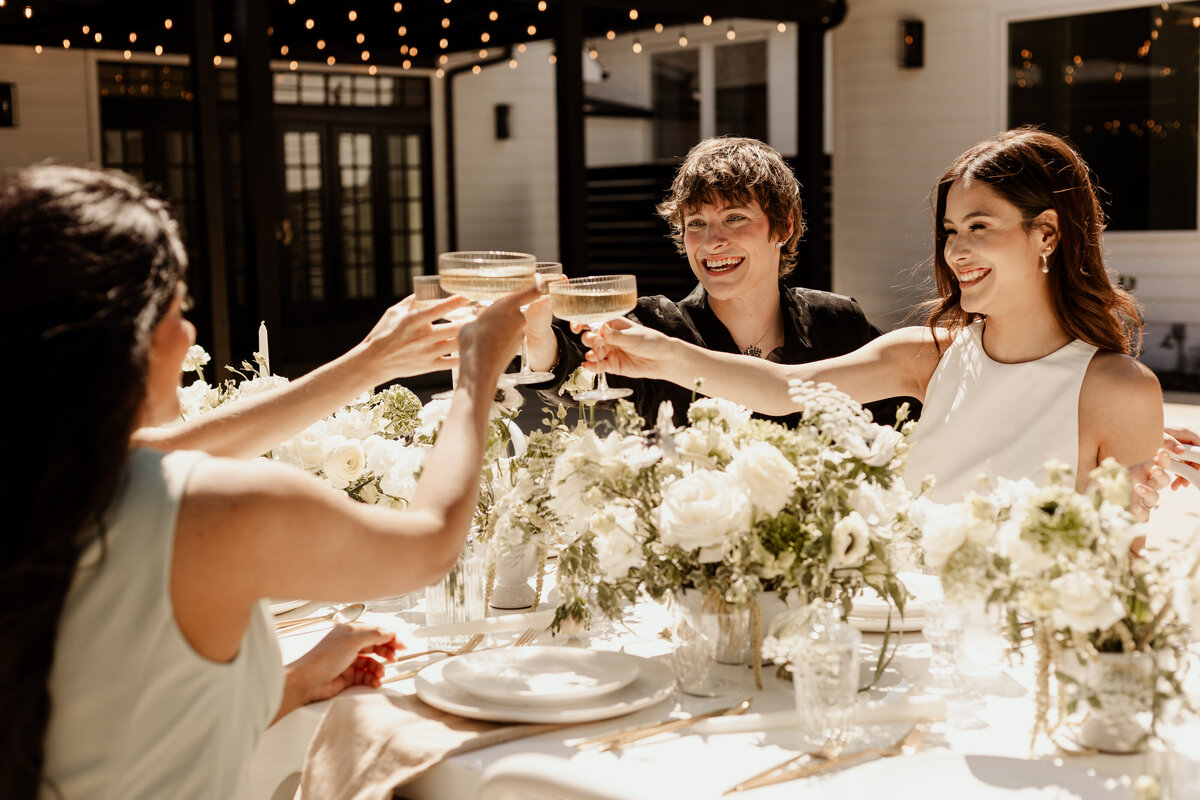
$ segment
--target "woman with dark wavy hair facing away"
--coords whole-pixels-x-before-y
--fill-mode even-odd
[[[925,404],[912,443],[905,477],[914,489],[928,474],[937,477],[934,500],[958,500],[983,472],[995,477],[1044,479],[1043,464],[1052,458],[1076,468],[1081,489],[1092,469],[1109,456],[1126,465],[1143,465],[1145,485],[1138,486],[1135,510],[1144,517],[1166,482],[1161,393],[1155,376],[1129,354],[1140,344],[1140,309],[1132,297],[1111,282],[1102,256],[1103,213],[1087,164],[1063,138],[1032,128],[1019,128],[980,143],[955,160],[938,181],[933,192],[936,298],[929,306],[926,325],[893,330],[848,355],[793,367],[707,351],[620,320],[586,339],[605,371],[659,377],[686,386],[702,378],[706,393],[730,398],[764,414],[782,414],[794,408],[787,386],[792,379],[830,381],[862,403],[888,396],[914,396]]]
[[[0,339],[9,380],[0,407],[8,445],[0,499],[6,518],[0,541],[0,713],[5,721],[0,748],[0,785],[13,800],[40,798],[228,798],[246,795],[248,760],[264,727],[303,703],[332,696],[351,684],[379,685],[379,656],[390,659],[397,645],[392,634],[366,625],[340,626],[305,658],[284,669],[262,597],[306,597],[337,601],[398,594],[432,583],[449,570],[460,551],[473,513],[486,424],[498,374],[517,347],[524,323],[518,307],[536,298],[534,290],[501,300],[471,324],[450,330],[432,324],[447,306],[409,313],[403,303],[388,311],[360,346],[273,395],[171,433],[152,429],[179,416],[176,391],[194,328],[184,319],[186,255],[166,206],[125,174],[51,166],[26,169],[0,185]],[[404,512],[354,503],[297,470],[261,459],[238,460],[195,451],[151,449],[190,446],[232,456],[254,456],[366,389],[445,359],[458,334],[459,389],[412,503]]]

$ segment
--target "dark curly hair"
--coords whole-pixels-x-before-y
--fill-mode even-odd
[[[0,185],[0,344],[10,381],[0,403],[9,451],[0,479],[0,504],[7,518],[0,539],[0,626],[5,642],[0,649],[0,714],[5,720],[0,747],[0,783],[7,797],[34,800],[43,783],[44,743],[52,702],[47,683],[54,659],[58,622],[79,554],[99,536],[103,542],[104,514],[120,488],[129,442],[143,402],[152,332],[168,310],[186,267],[186,256],[167,206],[126,174],[63,166],[39,166],[23,170]]]
[[[1136,299],[1110,281],[1101,244],[1105,217],[1089,167],[1073,147],[1059,136],[1028,126],[1006,131],[973,147],[956,159],[934,186],[931,196],[935,230],[934,275],[938,297],[926,304],[928,327],[960,328],[981,317],[962,308],[959,284],[945,257],[947,235],[943,226],[948,192],[955,182],[967,176],[984,183],[1019,210],[1026,230],[1032,230],[1034,219],[1044,211],[1053,209],[1058,215],[1058,243],[1050,258],[1048,279],[1056,316],[1067,334],[1104,350],[1130,354],[1140,349],[1143,313]]]
[[[733,204],[745,206],[752,200],[757,202],[769,220],[771,235],[784,242],[781,252],[779,273],[782,278],[795,268],[798,245],[805,231],[801,201],[801,187],[794,174],[777,151],[759,140],[739,137],[716,137],[704,140],[693,147],[677,170],[668,197],[656,207],[657,213],[671,226],[671,236],[679,253],[685,254],[683,223],[685,217],[705,204]],[[789,217],[794,225],[789,235]]]

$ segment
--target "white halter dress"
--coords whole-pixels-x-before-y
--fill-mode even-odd
[[[1078,408],[1081,385],[1096,348],[1077,339],[1043,358],[1011,365],[994,361],[985,353],[982,342],[983,320],[967,325],[944,353],[928,385],[921,416],[915,430],[904,476],[909,488],[915,492],[925,477],[932,474],[938,479],[931,499],[940,502],[960,501],[967,490],[978,488],[980,476],[1045,481],[1044,463],[1055,460],[1076,468],[1079,442]]]

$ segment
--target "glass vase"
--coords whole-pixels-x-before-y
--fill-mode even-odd
[[[841,619],[836,607],[829,603],[811,608],[791,666],[796,707],[807,732],[819,741],[845,743],[849,735],[859,687],[861,632]]]
[[[715,593],[702,594],[695,591],[684,591],[672,598],[675,615],[673,660],[678,688],[686,694],[708,697],[747,691],[749,675],[746,665],[751,653],[751,614],[748,606],[738,607],[730,604]]]
[[[425,610],[427,626],[455,623],[484,618],[486,614],[485,600],[487,573],[487,554],[468,547],[463,552],[454,566],[443,579],[425,589]],[[464,634],[430,637],[429,642],[432,647],[449,649],[461,646],[470,638],[470,633]]]
[[[1141,652],[1124,653],[1098,653],[1088,659],[1084,673],[1083,691],[1089,700],[1086,714],[1076,736],[1078,744],[1106,753],[1125,754],[1144,751],[1148,738],[1151,710],[1153,701],[1154,671],[1153,655]]]

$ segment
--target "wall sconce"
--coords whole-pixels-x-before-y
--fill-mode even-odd
[[[898,59],[900,67],[906,69],[924,67],[923,49],[924,39],[924,24],[922,20],[900,20],[899,54]]]
[[[9,83],[0,83],[0,127],[14,127],[17,125],[16,107],[16,88],[15,84]]]
[[[510,116],[511,108],[510,104],[498,104],[494,106],[495,127],[495,140],[506,140],[511,138]]]

